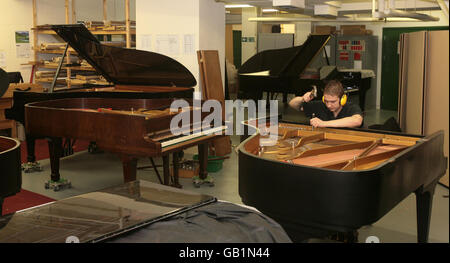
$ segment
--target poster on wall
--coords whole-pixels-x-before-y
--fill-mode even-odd
[[[155,41],[155,51],[158,53],[166,55],[171,57],[178,56],[179,54],[179,36],[177,35],[172,35],[168,34],[170,35],[157,35]]]
[[[148,34],[144,34],[140,36],[141,42],[141,44],[140,49],[142,50],[149,51],[153,51],[151,50],[152,46],[152,35]]]
[[[17,58],[29,58],[31,53],[29,37],[29,32],[27,31],[16,31],[15,34],[16,50],[16,54]]]
[[[195,54],[195,39],[193,34],[185,34],[184,37],[184,54],[187,55]]]

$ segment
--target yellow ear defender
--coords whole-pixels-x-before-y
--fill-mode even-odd
[[[340,105],[343,106],[346,104],[347,100],[347,95],[345,94],[341,97],[340,101]],[[324,96],[322,98],[322,102],[325,103]]]

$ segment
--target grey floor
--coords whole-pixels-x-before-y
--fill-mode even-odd
[[[58,200],[123,183],[121,162],[117,156],[109,153],[93,154],[83,151],[62,159],[60,170],[62,177],[68,179],[72,182],[72,188],[57,192],[44,189],[44,182],[49,179],[50,168],[49,159],[40,161],[44,171],[35,173],[23,173],[23,188]],[[359,241],[364,242],[368,236],[376,236],[381,242],[394,243],[416,243],[416,214],[415,195],[411,194],[386,215],[373,225],[363,227],[359,231]],[[216,173],[209,173],[215,179],[215,186],[202,186],[198,188],[194,187],[191,179],[179,178],[184,189],[211,195],[221,200],[242,204],[238,191],[238,162],[237,153],[233,150],[229,159],[224,161],[223,169]],[[429,242],[449,242],[449,189],[439,184],[434,195]],[[365,115],[365,126],[377,123],[382,123],[391,116],[396,116],[396,112],[373,110],[366,110]],[[295,121],[301,121],[305,119],[298,113],[280,104],[280,109],[284,119]],[[138,170],[137,178],[154,182],[158,182],[156,175],[151,169]],[[192,155],[196,153],[196,148],[192,148],[185,151],[185,159],[192,159]],[[146,159],[140,159],[137,166],[147,166],[151,163]],[[231,136],[234,150],[239,143],[239,137]],[[162,163],[161,158],[155,158],[156,163]]]

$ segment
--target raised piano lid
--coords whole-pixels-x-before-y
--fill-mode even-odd
[[[289,48],[266,50],[258,53],[246,61],[241,67],[238,73],[241,74],[266,71],[269,71],[269,76],[299,76],[320,52],[328,42],[331,37],[330,35],[310,35],[302,45]]]
[[[189,70],[180,63],[173,59],[164,55],[152,52],[111,46],[101,44],[83,24],[71,24],[67,25],[50,25],[49,27],[52,29],[63,39],[84,59],[91,65],[107,80],[117,85],[146,86],[183,87],[194,87],[197,83],[195,78]]]

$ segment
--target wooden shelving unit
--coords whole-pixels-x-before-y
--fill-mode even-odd
[[[107,20],[107,4],[108,0],[102,0],[103,4],[103,22],[85,22],[85,24],[92,34],[105,36],[120,35],[124,36],[124,43],[110,42],[112,43],[102,42],[104,44],[129,48],[136,44],[132,40],[132,36],[136,34],[136,29],[131,27],[132,22],[130,19],[130,4],[129,0],[125,0],[125,21],[118,22],[116,21],[111,22]],[[53,48],[48,50],[42,48],[39,44],[39,35],[52,35],[59,38],[55,32],[44,25],[37,25],[37,2],[40,0],[33,0],[33,42],[34,60],[27,63],[33,66],[33,80],[37,83],[52,83],[49,77],[43,78],[39,78],[36,73],[39,69],[50,70],[57,69],[58,65],[54,63],[45,63],[40,59],[41,54],[62,56],[64,53],[64,49]],[[108,84],[104,79],[99,77],[98,81],[91,78],[76,78],[83,75],[83,72],[89,72],[90,77],[95,69],[90,66],[85,66],[83,62],[81,66],[63,66],[59,76],[63,79],[59,79],[55,84],[67,86],[68,89],[73,85],[80,85],[88,83]],[[64,0],[65,4],[65,24],[76,23],[75,0]],[[73,57],[78,55],[73,49],[69,47],[66,56],[65,64],[72,64]],[[74,73],[76,73],[76,77],[73,78]]]

